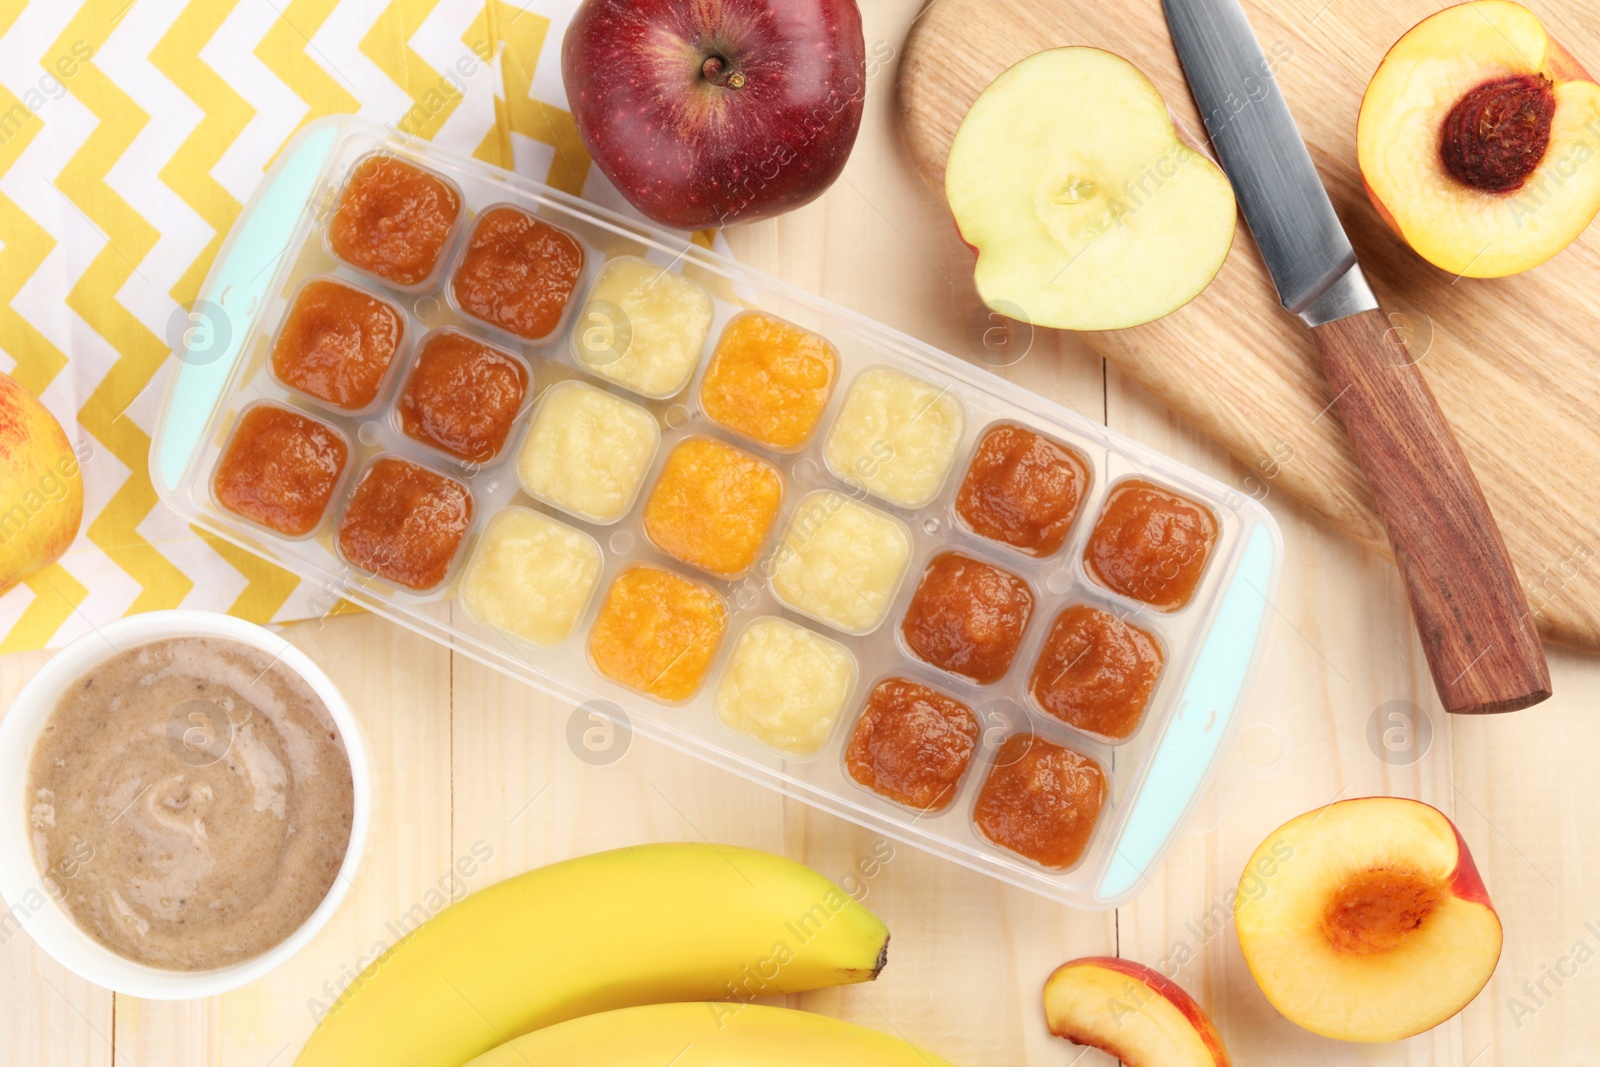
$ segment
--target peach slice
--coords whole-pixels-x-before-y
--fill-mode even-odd
[[[1116,957],[1088,957],[1066,963],[1053,972],[1044,986],[1044,1007],[1050,1032],[1075,1043],[1099,1048],[1131,1067],[1230,1067],[1231,1061],[1220,1035],[1203,1009],[1178,985],[1145,965]]]
[[[1535,14],[1510,0],[1479,0],[1439,11],[1409,30],[1387,53],[1364,93],[1357,126],[1358,163],[1369,197],[1387,224],[1426,260],[1455,275],[1483,278],[1515,274],[1544,262],[1574,241],[1600,209],[1600,87],[1564,48],[1549,37]]]
[[[999,75],[972,104],[954,138],[946,171],[945,194],[963,240],[978,252],[974,281],[985,304],[1004,315],[1039,326],[1073,330],[1110,330],[1142,324],[1174,311],[1199,294],[1219,271],[1231,247],[1238,215],[1232,189],[1219,167],[1180,139],[1160,93],[1140,70],[1120,56],[1096,48],[1077,46],[1051,49],[1030,55]]]
[[[1456,1015],[1485,987],[1499,959],[1503,931],[1465,842],[1451,821],[1431,806],[1405,798],[1373,797],[1338,802],[1292,819],[1266,839],[1248,863],[1235,904],[1235,926],[1245,960],[1267,1000],[1290,1021],[1323,1036],[1358,1042],[1392,1041],[1420,1033]]]

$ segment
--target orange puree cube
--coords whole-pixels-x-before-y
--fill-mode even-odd
[[[646,536],[664,553],[718,577],[733,578],[743,574],[755,562],[777,516],[782,500],[782,477],[771,464],[712,438],[696,437],[681,442],[668,457],[644,510]]]
[[[685,701],[698,691],[726,630],[728,612],[724,601],[709,587],[657,567],[640,564],[624,569],[612,583],[589,636],[589,654],[598,672],[624,685],[667,702]]]
[[[830,398],[837,375],[838,357],[834,347],[824,338],[767,314],[749,311],[734,318],[725,329],[701,383],[699,400],[706,415],[718,424],[778,452],[799,449],[812,435]]]

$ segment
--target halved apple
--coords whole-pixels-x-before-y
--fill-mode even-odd
[[[1361,1043],[1397,1040],[1429,1029],[1459,1013],[1489,981],[1502,949],[1502,928],[1466,844],[1450,820],[1432,806],[1408,799],[1377,797],[1341,801],[1294,818],[1267,838],[1249,862],[1235,902],[1235,924],[1242,952],[1254,978],[1271,1004],[1292,1022],[1324,1036]]]
[[[1387,224],[1426,260],[1455,275],[1482,278],[1512,275],[1542,263],[1574,241],[1600,209],[1600,86],[1546,31],[1532,11],[1508,0],[1481,0],[1444,9],[1411,28],[1388,52],[1368,85],[1358,117],[1358,162],[1370,198]]]
[[[1075,1043],[1099,1048],[1131,1067],[1230,1067],[1230,1058],[1220,1036],[1207,1014],[1180,986],[1145,965],[1114,957],[1089,957],[1068,962],[1054,971],[1044,986],[1044,1007],[1050,1032]]]
[[[1135,326],[1172,312],[1202,292],[1222,266],[1233,240],[1237,211],[1230,184],[1216,164],[1181,141],[1159,92],[1135,66],[1113,53],[1090,47],[1064,47],[1033,54],[1002,73],[974,102],[955,135],[946,171],[946,196],[963,239],[977,251],[976,282],[980,296],[995,311],[1035,325],[1074,330],[1107,330]]]

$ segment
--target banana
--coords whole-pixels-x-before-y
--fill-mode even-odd
[[[326,1014],[295,1062],[298,1067],[455,1067],[512,1038],[569,1019],[637,1004],[727,998],[737,1001],[874,979],[885,963],[888,934],[883,922],[829,881],[805,866],[762,851],[701,844],[663,844],[621,849],[562,862],[508,879],[451,905],[398,942],[356,978]]]
[[[792,1067],[952,1067],[946,1060],[899,1038],[832,1018],[779,1007],[720,1003],[674,1003],[628,1008],[576,1019],[523,1036],[471,1061],[466,1067],[627,1067]]]

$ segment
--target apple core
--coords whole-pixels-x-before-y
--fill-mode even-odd
[[[1556,103],[1552,82],[1542,74],[1519,74],[1483,82],[1462,96],[1448,113],[1441,128],[1440,161],[1448,174],[1462,184],[1489,193],[1509,193],[1521,188],[1542,162],[1549,147]]]
[[[1435,880],[1413,870],[1393,867],[1378,867],[1350,876],[1331,897],[1322,920],[1323,933],[1335,950],[1354,955],[1369,955],[1393,950],[1423,924],[1444,899],[1445,893]]]
[[[1085,174],[1069,171],[1065,173],[1047,173],[1041,182],[1037,216],[1045,231],[1069,257],[1080,255],[1086,246],[1116,224],[1123,210],[1114,194],[1115,180],[1108,176],[1104,182]]]

